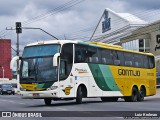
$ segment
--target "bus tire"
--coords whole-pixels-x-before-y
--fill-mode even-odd
[[[48,98],[45,98],[44,100],[46,106],[47,104],[47,106],[51,105],[51,103],[52,99]]]
[[[138,95],[137,101],[143,101],[145,96],[146,96],[146,91],[144,87],[141,87],[139,92]]]
[[[104,102],[117,102],[118,101],[118,97],[101,97],[101,100]]]
[[[132,90],[132,95],[130,96],[124,97],[124,100],[127,102],[136,102],[138,98],[138,89],[135,87],[133,87]]]
[[[82,89],[80,85],[77,90],[76,102],[77,104],[81,104],[82,102],[82,100],[83,94]]]

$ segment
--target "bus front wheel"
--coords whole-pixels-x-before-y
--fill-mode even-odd
[[[47,104],[47,106],[51,105],[51,103],[52,99],[48,98],[45,98],[44,100],[46,106]]]
[[[83,94],[82,89],[80,85],[77,90],[76,102],[77,104],[81,104],[82,102],[82,100]]]

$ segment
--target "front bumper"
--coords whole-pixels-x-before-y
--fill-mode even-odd
[[[58,98],[58,92],[56,91],[51,90],[49,91],[20,91],[19,94],[23,99],[36,99],[51,98]]]
[[[14,91],[2,91],[3,94],[14,94]]]

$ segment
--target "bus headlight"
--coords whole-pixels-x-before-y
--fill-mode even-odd
[[[54,90],[58,88],[58,86],[51,86],[51,87],[46,90]]]

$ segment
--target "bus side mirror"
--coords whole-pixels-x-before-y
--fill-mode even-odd
[[[53,65],[54,67],[58,66],[58,57],[60,57],[60,53],[56,53],[53,58]]]
[[[18,56],[14,56],[16,57],[13,57],[10,63],[10,69],[13,70],[14,68],[14,63],[21,58]]]

